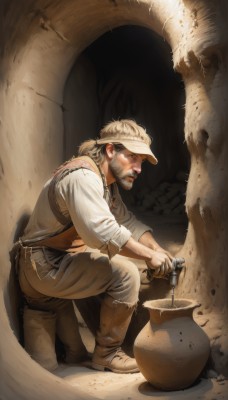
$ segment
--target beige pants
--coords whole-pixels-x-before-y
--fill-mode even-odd
[[[19,282],[26,299],[31,306],[35,305],[37,309],[39,304],[48,304],[53,299],[69,299],[81,299],[99,295],[103,293],[109,295],[118,303],[123,303],[131,307],[137,304],[140,285],[140,275],[137,266],[127,258],[117,255],[110,260],[107,256],[97,252],[88,252],[73,254],[67,254],[53,250],[42,248],[35,249],[28,247],[21,248],[19,264]]]

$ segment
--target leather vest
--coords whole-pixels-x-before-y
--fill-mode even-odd
[[[66,252],[76,253],[76,252],[84,252],[86,248],[85,244],[77,232],[74,226],[69,218],[65,217],[62,213],[58,204],[55,193],[56,188],[56,184],[62,180],[66,176],[72,172],[79,169],[84,168],[91,170],[98,174],[100,176],[99,170],[97,166],[91,158],[86,156],[82,156],[68,161],[63,164],[56,170],[50,183],[48,194],[49,202],[52,211],[57,219],[61,224],[65,226],[63,231],[53,236],[38,241],[31,244],[31,247],[43,247],[43,246]]]

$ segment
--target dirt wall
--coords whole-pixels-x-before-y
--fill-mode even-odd
[[[228,14],[226,2],[173,0],[142,1],[68,0],[62,1],[35,0],[1,1],[1,18],[3,27],[0,76],[0,104],[1,158],[0,162],[1,184],[1,303],[1,323],[3,327],[1,338],[1,381],[2,393],[6,399],[53,398],[75,399],[75,392],[61,380],[55,378],[33,362],[18,343],[14,304],[11,299],[16,295],[10,289],[11,268],[9,253],[13,241],[20,231],[33,207],[42,184],[56,165],[63,160],[64,136],[63,113],[63,93],[65,82],[73,64],[83,50],[105,32],[121,25],[134,24],[152,29],[166,39],[172,48],[174,67],[182,74],[186,87],[186,105],[185,134],[191,157],[191,170],[188,184],[186,204],[189,221],[188,235],[182,253],[186,257],[188,265],[187,275],[180,283],[178,294],[198,298],[202,303],[202,325],[206,327],[213,346],[213,360],[215,367],[222,372],[227,372],[227,348],[225,342],[226,332],[222,330],[226,323],[227,303],[227,214],[225,206],[227,202],[227,167],[225,163],[227,156],[227,95],[227,71],[226,67],[227,33],[225,22]],[[85,394],[78,391],[77,398],[85,398]],[[219,322],[213,323],[215,314]]]

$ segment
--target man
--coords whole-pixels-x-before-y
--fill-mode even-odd
[[[146,160],[155,165],[157,160],[150,148],[151,140],[143,128],[130,119],[110,122],[101,130],[99,139],[86,141],[79,147],[79,157],[66,162],[56,170],[53,177],[45,184],[20,242],[21,246],[19,265],[19,281],[27,306],[24,319],[25,337],[28,342],[27,349],[33,357],[45,366],[45,362],[42,358],[40,344],[36,347],[36,337],[33,333],[36,312],[54,312],[56,316],[56,332],[65,346],[67,362],[77,362],[86,358],[86,349],[79,335],[71,300],[82,299],[101,295],[100,320],[99,328],[95,334],[96,343],[92,359],[92,367],[99,370],[108,370],[118,373],[131,373],[139,371],[135,359],[128,356],[121,348],[125,336],[134,310],[137,304],[140,284],[140,276],[136,265],[127,258],[144,260],[149,268],[153,269],[156,276],[164,276],[172,270],[171,258],[165,250],[161,248],[152,236],[151,228],[137,220],[133,214],[127,210],[119,194],[117,184],[127,190],[131,189],[135,180],[141,171],[142,163]],[[46,364],[46,368],[53,369],[53,362],[51,366]]]

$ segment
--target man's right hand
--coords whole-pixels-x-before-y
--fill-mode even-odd
[[[132,258],[144,260],[149,268],[154,271],[153,275],[157,278],[161,277],[161,278],[168,274],[173,270],[172,261],[172,256],[171,256],[161,248],[161,251],[152,249],[136,241],[131,237],[128,241],[123,247],[120,252],[121,255]]]
[[[153,251],[153,254],[150,260],[148,261],[146,261],[147,266],[154,271],[153,272],[154,277],[158,277],[157,278],[166,276],[168,274],[173,270],[172,262],[167,254],[163,252],[157,251]]]

